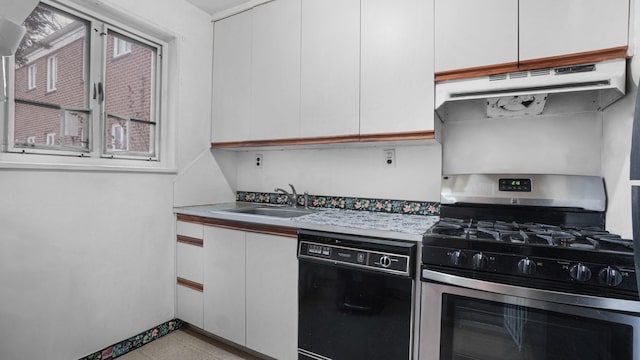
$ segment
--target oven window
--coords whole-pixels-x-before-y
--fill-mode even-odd
[[[444,294],[443,298],[440,360],[501,360],[505,359],[520,360],[564,360],[568,359],[595,360],[632,360],[633,331],[632,326],[562,313],[453,295]]]

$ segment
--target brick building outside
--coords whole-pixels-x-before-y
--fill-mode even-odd
[[[99,119],[100,115],[89,111],[89,104],[94,95],[99,98],[99,84],[90,84],[88,79],[89,53],[86,34],[89,28],[84,22],[76,20],[40,40],[37,46],[30,48],[26,54],[27,63],[15,68],[15,114],[14,143],[15,147],[65,148],[88,149],[89,126],[100,126]],[[151,100],[154,52],[150,48],[119,36],[103,34],[106,39],[106,72],[103,86],[107,116],[103,136],[106,152],[123,151],[149,153],[152,149],[154,129],[150,129],[150,124],[127,120],[132,119],[151,121]]]

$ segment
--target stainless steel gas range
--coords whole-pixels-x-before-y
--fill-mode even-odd
[[[640,304],[636,279],[633,242],[604,230],[606,198],[603,181],[600,177],[552,175],[478,175],[443,176],[441,219],[425,236],[422,249],[421,293],[420,359],[427,360],[561,359],[640,360]]]

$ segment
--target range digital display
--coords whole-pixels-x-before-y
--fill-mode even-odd
[[[509,179],[499,179],[499,191],[505,191],[526,192],[531,192],[532,187],[531,186],[531,179],[517,178],[513,178]]]

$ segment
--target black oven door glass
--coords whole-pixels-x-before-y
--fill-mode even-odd
[[[562,313],[453,295],[443,294],[443,301],[441,331],[441,360],[564,360],[569,359],[592,360],[632,360],[633,326]]]
[[[375,360],[395,360],[410,359],[412,279],[390,275],[338,267],[331,264],[323,264],[300,260],[299,272],[299,348],[330,359],[341,360],[356,360],[360,359]],[[312,359],[301,354],[300,359]]]

